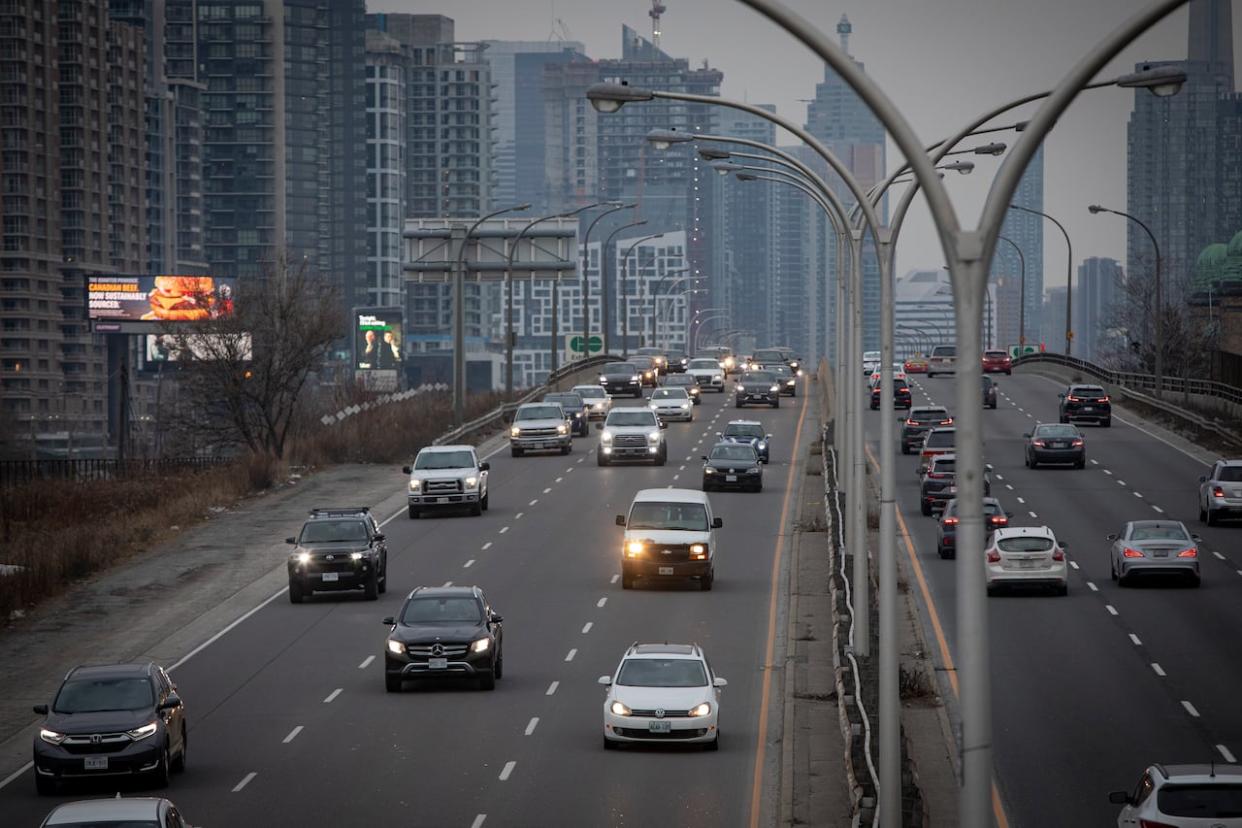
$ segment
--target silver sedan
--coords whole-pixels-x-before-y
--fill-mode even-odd
[[[1199,536],[1191,534],[1181,521],[1163,520],[1129,521],[1120,534],[1110,534],[1107,539],[1113,542],[1110,553],[1110,569],[1112,578],[1122,586],[1129,585],[1134,578],[1147,575],[1178,575],[1188,578],[1192,586],[1200,586],[1200,571],[1198,549]]]

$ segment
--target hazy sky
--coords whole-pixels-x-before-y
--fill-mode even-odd
[[[850,49],[907,117],[925,145],[946,136],[971,117],[1005,101],[1054,86],[1068,68],[1143,3],[1124,0],[788,0],[791,6],[832,37],[842,12],[854,24]],[[725,73],[721,95],[777,105],[779,112],[803,124],[806,105],[823,73],[822,64],[810,51],[736,0],[664,0],[661,48],[698,66],[705,60]],[[1135,92],[1105,88],[1082,94],[1046,141],[1045,209],[1066,224],[1073,240],[1075,261],[1094,255],[1125,259],[1125,222],[1118,217],[1088,215],[1087,203],[1126,208],[1126,125]],[[368,10],[444,14],[456,19],[458,40],[498,39],[547,40],[556,29],[585,44],[589,57],[618,58],[623,22],[650,37],[649,1],[625,0],[368,0]],[[1166,18],[1115,61],[1100,77],[1130,72],[1137,61],[1186,57],[1187,14],[1184,8]],[[899,241],[897,273],[944,262],[927,210],[916,201]],[[974,226],[999,159],[980,157],[974,174],[946,179],[963,225]],[[1065,249],[1060,233],[1045,231],[1045,286],[1064,284]],[[1242,58],[1242,2],[1233,3],[1235,56]],[[890,170],[899,160],[890,143]]]

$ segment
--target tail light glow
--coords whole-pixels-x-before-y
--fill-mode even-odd
[[[1032,445],[1036,447],[1041,447],[1041,448],[1046,446],[1046,442],[1043,440],[1037,439],[1032,441]]]
[[[906,425],[915,426],[919,425],[918,421],[911,419],[907,419],[905,422]]]
[[[1220,486],[1215,486],[1213,489],[1213,496],[1217,498],[1224,498],[1225,494],[1223,488]]]
[[[1055,561],[1065,561],[1065,554],[1063,549],[1059,546],[1054,548],[1052,558]]]
[[[1197,558],[1197,548],[1188,548],[1179,552],[1177,556],[1179,558]]]
[[[1008,517],[1001,515],[997,516],[992,516],[990,519],[991,524],[994,526],[1008,526]]]
[[[1071,395],[1066,397],[1066,401],[1071,402],[1079,402],[1080,398],[1076,396]]]
[[[947,526],[956,526],[959,522],[959,518],[951,516],[943,518],[943,524]]]
[[[1073,440],[1071,445],[1074,447],[1080,447],[1084,445],[1084,441],[1080,437]]]
[[[986,558],[988,563],[999,563],[1001,559],[999,552],[993,549],[988,551]]]
[[[1128,558],[1139,558],[1146,557],[1142,551],[1128,547],[1123,549],[1123,557]]]

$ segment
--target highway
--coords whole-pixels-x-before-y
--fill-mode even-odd
[[[506,448],[491,456],[491,509],[481,517],[449,516],[407,520],[403,503],[387,524],[390,588],[378,601],[327,595],[295,607],[282,594],[174,672],[190,720],[188,769],[165,792],[195,827],[371,825],[442,826],[738,826],[751,824],[756,794],[775,782],[756,773],[763,699],[777,696],[777,683],[764,684],[774,624],[779,545],[785,542],[791,466],[816,431],[804,394],[777,409],[734,411],[730,395],[707,394],[692,424],[669,424],[669,465],[595,467],[596,432],[575,441],[572,455],[511,458]],[[762,494],[712,493],[712,502],[725,524],[711,593],[689,586],[623,591],[619,582],[620,529],[613,521],[640,487],[701,486],[700,460],[726,422],[738,418],[761,420],[775,438]],[[634,641],[698,641],[728,685],[722,695],[720,752],[660,747],[605,752],[601,744],[603,691],[595,679],[613,671],[625,648]],[[386,694],[383,679],[384,616],[394,615],[410,588],[448,584],[478,584],[504,619],[505,671],[494,692],[477,691],[472,684],[407,685],[403,694]],[[38,798],[28,772],[0,791],[0,826],[35,826],[57,801],[113,793],[110,785],[67,790],[58,798]],[[49,694],[61,677],[47,676]]]
[[[1106,801],[1109,790],[1132,789],[1143,769],[1151,762],[1233,762],[1242,752],[1242,718],[1235,689],[1242,684],[1242,650],[1236,634],[1242,627],[1242,558],[1237,545],[1242,526],[1207,527],[1197,521],[1197,481],[1206,468],[1197,460],[1134,425],[1124,413],[1115,415],[1111,429],[1082,425],[1089,461],[1084,470],[1057,467],[1028,470],[1023,465],[1023,433],[1037,422],[1056,422],[1059,385],[1039,375],[998,376],[999,408],[984,411],[985,460],[994,466],[992,492],[1013,515],[1009,525],[1049,525],[1068,546],[1071,576],[1069,597],[1029,592],[989,598],[998,824],[1014,826],[1111,825],[1119,809]],[[956,647],[956,566],[983,562],[959,550],[957,560],[941,560],[936,553],[936,521],[919,515],[917,457],[898,454],[898,554],[916,562],[910,588],[921,595],[926,618],[933,610],[944,634],[928,634],[938,668],[946,668]],[[1110,580],[1107,534],[1120,531],[1125,520],[1177,518],[1201,537],[1201,589],[1165,582],[1122,588]],[[913,377],[914,405],[933,403],[955,409],[952,377]],[[878,457],[878,435],[886,422],[896,428],[896,416],[867,411],[866,425],[872,458]]]

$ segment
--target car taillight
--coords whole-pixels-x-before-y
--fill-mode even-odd
[[[957,517],[947,517],[943,519],[943,524],[947,526],[954,526],[958,524],[959,520]]]
[[[1055,561],[1065,561],[1065,555],[1063,549],[1059,547],[1054,547],[1052,558]]]
[[[1188,548],[1179,552],[1177,556],[1179,558],[1197,558],[1197,548]]]
[[[1079,438],[1072,441],[1072,447],[1080,447],[1084,445],[1084,441]]]
[[[993,550],[989,550],[986,555],[986,559],[988,563],[999,563],[1001,559],[999,552]]]
[[[951,418],[944,420],[941,421],[941,425],[951,425],[953,424],[953,420],[954,419]]]
[[[1071,402],[1076,402],[1080,401],[1080,398],[1072,395],[1066,397],[1066,401]]]
[[[1106,395],[1098,401],[1102,403],[1106,403],[1110,402],[1110,397]]]
[[[915,426],[919,425],[918,421],[911,419],[907,419],[904,424],[911,426]]]
[[[1033,446],[1038,447],[1045,447],[1046,445],[1045,441],[1037,439],[1032,441]]]
[[[990,518],[990,520],[993,526],[1007,526],[1008,522],[1008,517],[1004,516],[994,516]]]
[[[1128,558],[1140,558],[1144,557],[1144,553],[1139,550],[1127,547],[1123,551],[1123,557]]]
[[[1223,488],[1219,486],[1215,486],[1213,489],[1213,496],[1217,498],[1224,498],[1225,494]]]

